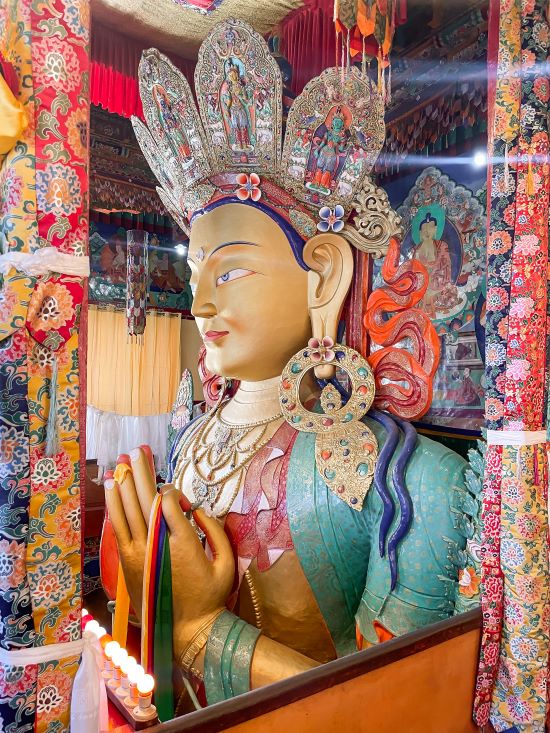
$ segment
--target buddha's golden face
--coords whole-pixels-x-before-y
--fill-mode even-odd
[[[269,216],[251,206],[239,204],[225,204],[200,217],[194,222],[191,233],[188,259],[192,274],[191,285],[194,297],[192,311],[206,348],[206,365],[210,371],[222,376],[251,381],[258,381],[279,375],[289,358],[308,342],[311,332],[308,310],[308,274],[297,262],[285,234]]]

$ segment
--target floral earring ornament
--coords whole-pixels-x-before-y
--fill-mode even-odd
[[[343,230],[345,224],[344,219],[345,212],[343,207],[339,204],[333,209],[327,206],[322,207],[319,211],[320,220],[317,225],[318,230],[323,233],[330,231],[337,233]]]
[[[329,336],[321,340],[313,338],[309,341],[306,349],[295,354],[289,361],[283,371],[279,388],[279,395],[282,413],[286,421],[297,430],[316,433],[315,455],[317,468],[330,490],[355,510],[361,511],[365,497],[373,480],[378,447],[376,438],[370,429],[361,421],[373,402],[375,391],[374,377],[369,364],[358,352],[340,344],[335,344]],[[341,393],[333,383],[329,383],[321,390],[320,401],[323,412],[311,412],[301,404],[299,395],[301,382],[307,372],[322,363],[330,364],[347,372],[351,383],[351,393],[345,405]]]

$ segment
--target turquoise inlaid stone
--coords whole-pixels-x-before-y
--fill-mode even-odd
[[[299,415],[294,415],[292,418],[292,422],[294,423],[298,423],[301,421],[302,417]]]
[[[330,481],[334,479],[336,475],[336,472],[332,470],[328,469],[325,469],[324,474],[325,478]]]
[[[343,439],[340,441],[340,445],[343,447],[345,447],[349,445],[349,441],[345,440],[347,439]]]
[[[291,367],[291,371],[293,374],[297,374],[301,372],[302,371],[302,367],[298,362],[294,362]]]
[[[360,367],[357,371],[358,375],[363,378],[364,378],[368,376],[368,372],[366,368],[364,367]]]
[[[367,464],[363,463],[362,463],[358,465],[357,469],[357,473],[362,477],[366,476],[368,474],[369,468]]]
[[[343,422],[348,422],[352,420],[353,418],[353,414],[351,413],[346,413],[342,419]]]

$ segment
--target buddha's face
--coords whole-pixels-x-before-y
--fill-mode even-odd
[[[434,220],[430,220],[423,223],[420,228],[421,242],[430,242],[434,240],[436,235],[436,231],[437,225]]]
[[[219,207],[195,220],[191,233],[188,259],[192,274],[190,283],[194,296],[192,311],[206,348],[206,366],[212,372],[222,376],[251,381],[258,381],[279,375],[290,357],[306,344],[311,334],[308,310],[308,273],[297,263],[287,238],[275,221],[259,210],[247,205],[231,203]]]

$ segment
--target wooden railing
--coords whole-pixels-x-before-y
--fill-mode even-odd
[[[363,651],[338,659],[296,676],[167,722],[150,729],[151,733],[205,733],[259,731],[266,733],[277,730],[281,733],[302,733],[332,731],[339,733],[415,731],[426,733],[464,733],[477,730],[470,719],[481,625],[481,611],[475,609]]]

